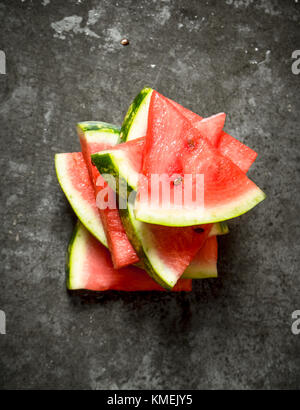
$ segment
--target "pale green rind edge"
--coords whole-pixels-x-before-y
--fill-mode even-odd
[[[266,198],[266,194],[258,188],[252,191],[256,192],[250,199],[246,199],[244,202],[240,199],[241,204],[233,208],[229,205],[221,207],[214,211],[206,210],[206,212],[200,212],[199,216],[197,216],[197,209],[176,211],[172,215],[172,210],[152,209],[144,207],[139,204],[135,210],[135,216],[139,221],[153,224],[157,224],[165,226],[176,226],[180,227],[215,223],[235,218],[249,211]],[[226,211],[226,207],[230,209]]]

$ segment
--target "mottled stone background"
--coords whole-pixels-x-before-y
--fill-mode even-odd
[[[6,52],[8,74],[0,76],[1,193],[1,222],[0,309],[6,312],[8,334],[0,336],[0,387],[5,388],[121,388],[193,388],[300,388],[300,336],[291,334],[292,312],[300,308],[299,153],[299,76],[291,74],[292,52],[300,47],[299,25],[300,5],[291,0],[164,1],[96,0],[8,0],[0,2],[0,49]],[[230,235],[220,239],[219,279],[199,281],[191,294],[106,294],[95,297],[69,296],[65,287],[65,252],[76,220],[56,181],[53,158],[55,153],[80,150],[74,127],[77,121],[102,120],[120,124],[131,100],[145,84],[155,88],[204,116],[224,110],[227,114],[226,129],[260,153],[249,174],[267,193],[268,199],[252,211],[230,223]],[[124,35],[130,39],[129,47],[122,47],[119,42]]]

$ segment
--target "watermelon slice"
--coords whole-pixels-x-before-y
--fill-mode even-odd
[[[151,96],[148,121],[148,125],[142,169],[144,176],[140,177],[139,188],[135,209],[137,219],[144,222],[170,226],[187,226],[212,223],[236,217],[248,211],[264,199],[265,195],[232,161],[225,157],[206,139],[201,137],[195,128],[191,128],[191,124],[166,98],[154,91]],[[170,183],[171,201],[167,202],[160,196],[155,204],[151,184],[151,179],[154,174],[163,175],[168,175],[171,179]],[[180,208],[172,200],[178,190],[178,182],[183,191],[184,203]],[[199,190],[199,183],[194,176],[204,176],[204,181],[202,185],[204,200],[200,198],[195,199],[196,194]],[[191,190],[189,200],[187,200],[188,175],[193,177]]]
[[[107,192],[110,189],[101,177],[97,169],[91,162],[91,154],[112,147],[118,142],[120,130],[113,125],[101,122],[84,122],[77,125],[77,129],[82,148],[82,152],[88,168],[94,187],[96,197],[104,188]],[[113,264],[116,269],[138,262],[138,257],[127,236],[121,221],[118,209],[109,208],[99,210],[102,222],[106,235],[108,246],[110,250]]]
[[[103,245],[108,246],[106,237],[96,203],[94,191],[82,153],[64,153],[55,155],[55,166],[58,180],[62,189],[74,211],[83,224]]]
[[[257,157],[257,153],[230,135],[224,132],[220,132],[217,122],[214,123],[210,123],[210,126],[205,130],[201,129],[206,133],[206,137],[220,152],[220,153],[228,158],[238,166],[245,174]],[[131,105],[123,122],[121,134],[123,142],[146,136],[149,110],[151,97],[154,90],[145,87],[137,96]],[[168,99],[168,101],[192,123],[195,128],[199,129],[200,123],[203,119],[202,117],[187,109],[174,101]],[[218,114],[217,120],[221,122],[222,120],[222,114]]]
[[[213,278],[218,276],[217,266],[218,252],[218,245],[217,238],[218,237],[214,236],[207,239],[204,245],[197,254],[193,260],[184,273],[184,277],[194,279],[199,277],[199,272],[201,272],[201,278]]]
[[[97,241],[85,228],[80,222],[78,222],[69,246],[67,261],[67,272],[68,276],[67,283],[68,290],[74,290],[85,289],[95,291],[103,291],[112,290],[132,292],[137,291],[164,291],[165,289],[161,287],[154,281],[142,270],[134,266],[127,267],[117,270],[113,267],[108,250]],[[173,289],[173,291],[191,291],[193,282],[189,279],[181,279]]]

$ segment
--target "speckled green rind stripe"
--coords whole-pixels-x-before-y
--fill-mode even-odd
[[[66,281],[67,289],[71,290],[73,289],[72,284],[72,269],[71,262],[73,247],[75,241],[77,236],[80,225],[80,224],[79,220],[78,220],[71,237],[68,247],[66,258]]]
[[[128,136],[134,120],[135,120],[137,114],[143,102],[148,95],[149,93],[153,91],[151,88],[145,87],[140,92],[135,98],[133,102],[131,104],[124,119],[121,129],[120,138],[120,142],[125,142],[128,140]]]
[[[120,128],[113,124],[97,121],[88,121],[84,122],[81,122],[77,124],[77,126],[82,132],[97,131],[112,133],[119,134],[121,130]]]

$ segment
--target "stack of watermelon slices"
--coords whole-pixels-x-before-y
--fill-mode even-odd
[[[144,88],[130,106],[121,128],[102,122],[84,122],[77,125],[82,152],[57,154],[55,158],[56,170],[59,182],[66,196],[79,219],[68,249],[68,286],[69,290],[84,289],[99,291],[111,290],[128,291],[149,291],[158,290],[191,291],[192,279],[217,278],[217,263],[218,251],[217,236],[228,233],[227,220],[245,213],[265,198],[264,193],[245,175],[257,156],[254,151],[223,131],[226,115],[221,113],[205,119],[149,88]],[[161,182],[152,176],[166,177],[171,201],[166,201],[161,191]],[[196,196],[200,186],[198,175],[202,175],[201,196]],[[186,196],[189,188],[192,193],[192,201]],[[180,207],[175,201],[180,198]]]

